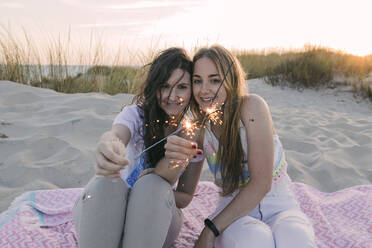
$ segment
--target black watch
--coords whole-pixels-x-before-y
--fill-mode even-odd
[[[220,234],[220,233],[214,224],[210,219],[206,218],[204,221],[205,226],[209,228],[213,233],[215,237],[219,236]]]

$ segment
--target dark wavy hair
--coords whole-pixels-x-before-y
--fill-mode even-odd
[[[146,78],[138,94],[134,99],[134,103],[138,105],[143,111],[143,122],[144,120],[143,138],[145,149],[165,137],[164,127],[166,120],[168,124],[170,118],[160,106],[157,96],[158,92],[161,94],[161,90],[164,84],[167,82],[174,70],[179,69],[190,74],[191,78],[193,68],[192,61],[183,48],[178,48],[174,47],[165,50],[159,53],[152,62],[144,66],[149,68]],[[155,168],[158,161],[164,157],[165,153],[164,144],[165,146],[165,141],[146,152],[146,158],[148,167]],[[187,106],[181,115],[182,116],[187,111]]]

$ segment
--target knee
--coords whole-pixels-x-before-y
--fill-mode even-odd
[[[158,199],[156,200],[164,199],[169,207],[174,206],[175,202],[173,190],[170,184],[165,180],[161,177],[153,173],[144,176],[137,180],[137,181],[133,187],[131,193],[131,198],[138,197],[145,199]]]
[[[170,183],[165,180],[161,177],[154,173],[152,173],[141,177],[142,178],[139,178],[133,187],[133,190],[138,190],[155,191],[167,190],[172,189]]]
[[[122,195],[128,192],[129,189],[125,182],[120,178],[114,179],[109,178],[101,176],[97,176],[93,178],[92,178],[90,182],[85,186],[84,191],[85,196],[90,193],[98,194],[103,195],[112,195],[110,194]],[[84,194],[83,197],[84,199]]]
[[[262,222],[258,220],[252,219],[244,220],[239,223],[234,222],[231,226],[226,229],[216,241],[216,248],[238,248],[247,246],[252,247],[273,248],[275,247],[272,232],[269,226]]]
[[[273,230],[275,242],[278,247],[305,247],[315,247],[315,238],[312,224],[305,214],[299,211],[284,214],[278,218],[273,226]]]
[[[251,247],[261,247],[274,248],[274,241],[272,232],[270,228],[270,227],[263,223],[259,223],[261,224],[250,224],[252,226],[245,233],[245,235],[241,237],[240,243],[243,245],[244,244],[250,244],[248,243],[254,244],[256,244]],[[244,247],[240,245],[236,247]]]
[[[125,205],[126,203],[127,195],[129,191],[128,187],[123,180],[119,179],[111,179],[104,177],[93,177],[85,187],[82,193],[76,201],[75,204],[74,209],[81,209],[76,211],[83,211],[87,206],[96,205],[110,205],[114,202],[117,204]]]

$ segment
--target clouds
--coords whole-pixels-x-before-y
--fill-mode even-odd
[[[89,11],[96,17],[92,18],[86,18],[78,23],[76,22],[72,24],[72,28],[81,29],[90,29],[105,30],[109,32],[119,32],[128,37],[131,35],[135,37],[144,36],[148,36],[150,39],[153,35],[152,30],[156,30],[156,28],[162,20],[166,20],[173,16],[176,16],[186,12],[189,8],[196,8],[200,5],[200,1],[172,1],[168,0],[158,1],[150,1],[146,0],[142,1],[113,1],[111,0],[104,3],[97,1],[90,2]],[[86,1],[80,0],[78,3],[71,0],[58,0],[66,3],[64,4],[75,4],[74,7],[79,8],[78,6],[84,7]]]
[[[182,8],[186,6],[193,6],[197,5],[197,2],[181,1],[134,1],[136,2],[122,4],[124,3],[117,4],[113,4],[108,7],[109,9],[120,10],[124,10],[143,9],[153,9],[166,7],[169,8],[180,7]]]
[[[319,44],[336,48],[349,50],[352,46],[371,51],[372,36],[369,34],[371,1],[355,0],[351,2],[347,0],[331,1],[315,0],[311,1],[299,0],[232,0],[228,1],[220,0],[96,0],[0,0],[0,25],[5,23],[18,24],[30,32],[36,27],[46,33],[60,34],[64,31],[71,31],[83,36],[88,36],[91,31],[104,32],[109,39],[128,37],[144,42],[160,36],[164,43],[180,45],[189,45],[219,42],[228,47],[242,48],[285,47],[299,47],[306,43]]]
[[[168,13],[176,13],[182,10],[191,6],[198,6],[204,0],[200,1],[192,0],[186,1],[156,0],[158,1],[140,0],[128,0],[124,1],[118,0],[108,0],[104,1],[96,0],[53,0],[67,6],[71,6],[71,7],[87,9],[93,10],[102,13],[107,12],[105,13],[114,12],[125,13],[130,11],[133,12],[145,12],[147,13],[152,12],[156,12],[160,10],[168,10]]]
[[[116,31],[120,30],[125,31],[126,35],[143,33],[144,30],[150,28],[158,22],[178,14],[183,13],[190,8],[196,8],[205,0],[200,1],[194,0],[189,1],[175,0],[159,0],[155,1],[143,0],[108,0],[104,1],[98,0],[19,0],[18,5],[14,4],[11,6],[22,6],[28,11],[19,17],[14,16],[15,12],[8,16],[8,19],[29,19],[28,24],[35,23],[42,23],[43,26],[50,26],[49,29],[61,28],[62,26],[69,27],[73,29],[101,29]],[[0,18],[0,21],[6,17]]]
[[[17,9],[23,8],[25,7],[22,3],[16,2],[9,2],[11,1],[8,2],[0,3],[0,8]]]

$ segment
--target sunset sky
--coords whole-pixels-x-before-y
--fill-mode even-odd
[[[139,49],[147,48],[151,45],[160,47],[174,45],[190,47],[216,43],[220,43],[230,49],[295,48],[301,47],[305,44],[320,45],[329,47],[358,55],[372,54],[372,0],[314,0],[310,1],[298,0],[231,0],[227,1],[215,0],[172,0],[151,1],[133,0],[17,0],[0,0],[0,23],[3,27],[10,28],[16,32],[22,28],[36,39],[45,40],[46,36],[57,36],[66,37],[67,32],[84,44],[92,33],[102,36],[105,43],[113,46],[120,42],[125,42],[127,46]]]

